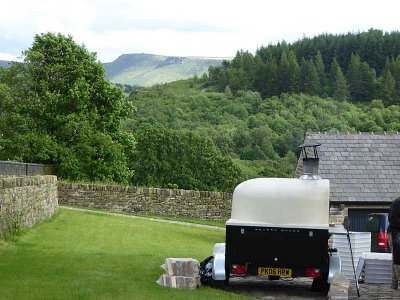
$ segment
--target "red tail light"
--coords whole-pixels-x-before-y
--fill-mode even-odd
[[[240,276],[241,275],[246,275],[246,266],[244,265],[237,264],[233,264],[231,270],[231,272],[232,274]]]
[[[388,240],[387,233],[385,232],[379,232],[378,235],[378,248],[383,249],[387,249],[388,247]]]
[[[320,276],[320,269],[310,268],[306,268],[305,277],[319,278]]]

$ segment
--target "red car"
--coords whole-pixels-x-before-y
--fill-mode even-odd
[[[391,250],[389,246],[387,231],[389,222],[388,219],[388,213],[374,213],[368,215],[368,220],[365,226],[365,231],[371,232],[371,252],[391,253]]]

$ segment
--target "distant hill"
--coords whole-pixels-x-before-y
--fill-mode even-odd
[[[223,60],[228,58],[187,57],[164,56],[148,54],[123,54],[114,61],[107,63],[103,63],[106,71],[106,76],[111,82],[135,87],[140,86],[151,86],[158,83],[167,83],[182,79],[186,79],[196,75],[200,76],[204,73],[208,71],[209,66],[220,66]],[[0,67],[8,68],[11,61],[0,60]]]
[[[204,73],[208,71],[209,66],[220,66],[224,58],[190,57],[186,57],[164,56],[148,54],[123,54],[112,62],[103,64],[106,71],[106,76],[111,82],[136,86],[150,86],[159,83],[165,83],[192,77],[196,75],[200,76]]]
[[[7,68],[8,68],[10,63],[12,63],[10,61],[0,60],[0,67]]]

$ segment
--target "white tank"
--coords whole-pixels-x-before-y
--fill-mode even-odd
[[[312,180],[281,178],[258,178],[245,181],[236,187],[233,194],[231,218],[225,224],[230,225],[259,226],[284,227],[313,228],[329,229],[329,180]]]

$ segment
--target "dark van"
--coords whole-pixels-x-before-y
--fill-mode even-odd
[[[391,253],[388,241],[387,229],[389,224],[388,217],[388,213],[373,213],[368,215],[368,220],[365,226],[365,231],[371,232],[371,252]]]

